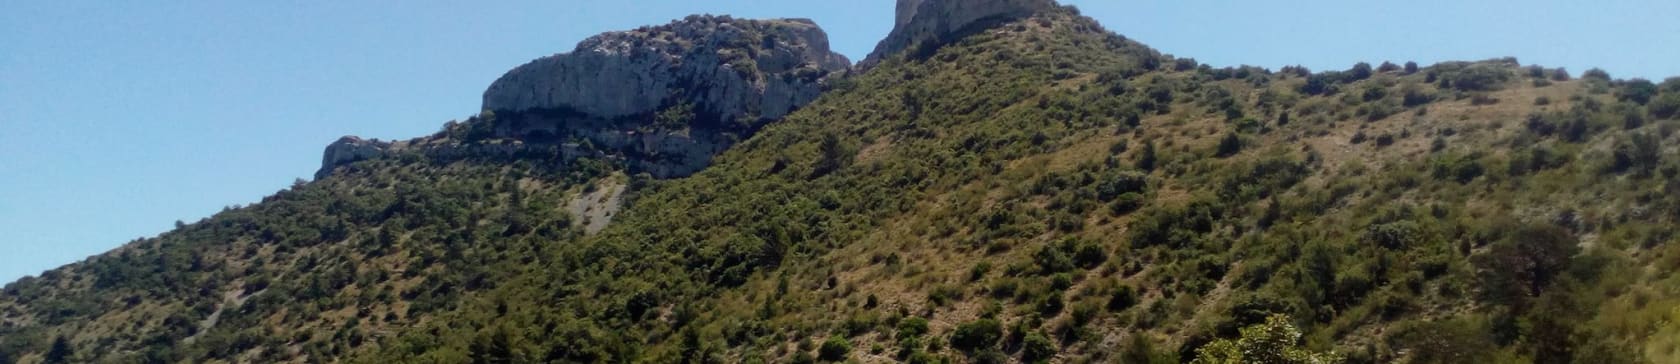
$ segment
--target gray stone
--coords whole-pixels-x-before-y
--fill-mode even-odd
[[[974,27],[1021,19],[1057,7],[1055,0],[898,0],[895,17],[895,27],[865,60],[859,63],[859,68],[868,68],[888,57],[925,43],[939,44],[953,41]]]
[[[316,179],[324,178],[334,167],[376,157],[383,155],[391,147],[390,143],[382,142],[375,140],[367,140],[354,136],[344,136],[328,146],[323,155],[322,169],[316,173]]]
[[[572,52],[540,58],[512,70],[493,83],[483,94],[483,109],[498,111],[563,110],[605,119],[650,115],[675,102],[691,102],[703,114],[728,122],[747,117],[753,122],[778,119],[813,99],[821,93],[821,81],[831,73],[848,69],[849,61],[830,50],[825,32],[806,19],[751,20],[709,16],[693,16],[663,26],[600,34],[581,42]]]

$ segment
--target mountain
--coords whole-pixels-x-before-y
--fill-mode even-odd
[[[766,47],[777,26],[803,29],[797,21],[708,20],[694,29],[757,29],[758,42],[699,43],[668,29],[625,34],[674,34],[668,44],[608,62],[587,47],[520,67],[486,92],[486,112],[414,141],[384,142],[346,138],[328,148],[322,177],[242,207],[6,287],[0,299],[0,361],[13,362],[928,362],[1403,362],[1671,363],[1680,360],[1680,250],[1673,227],[1680,213],[1680,160],[1672,157],[1680,113],[1680,81],[1617,80],[1596,69],[1581,76],[1506,59],[1428,65],[1360,64],[1346,70],[1218,68],[1171,56],[1106,30],[1074,9],[1033,2],[904,0],[892,36],[857,68],[841,69],[811,39]],[[717,54],[799,46],[800,68],[753,67],[738,94],[764,109],[779,70],[827,70],[800,81],[819,86],[819,95],[779,118],[736,112],[709,85],[684,65]],[[621,109],[561,92],[542,97],[492,96],[523,89],[568,91],[568,65],[625,62],[677,60],[645,75],[672,79],[666,98]],[[708,133],[723,135],[689,174],[647,144],[597,142],[625,134],[669,140]]]

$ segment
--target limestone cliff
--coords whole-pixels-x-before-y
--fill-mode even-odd
[[[663,178],[687,176],[709,165],[710,159],[769,121],[777,120],[820,96],[828,78],[850,68],[849,60],[830,50],[826,33],[808,19],[753,20],[695,15],[661,26],[601,34],[581,41],[572,52],[544,57],[514,68],[489,86],[483,95],[483,110],[493,112],[447,128],[441,134],[406,142],[380,143],[347,136],[327,148],[318,178],[329,176],[336,166],[397,152],[415,152],[435,156],[467,156],[479,152],[508,155],[534,150],[556,150],[565,157],[605,158],[620,161],[635,173],[644,172]]]
[[[897,0],[895,26],[891,32],[859,66],[867,68],[894,54],[922,45],[935,46],[961,38],[968,32],[984,28],[990,25],[1027,17],[1040,12],[1056,8],[1055,0]]]
[[[323,156],[322,169],[316,173],[315,179],[320,179],[331,171],[331,167],[367,159],[382,155],[391,147],[390,143],[382,142],[375,140],[367,140],[354,136],[344,136],[327,147]]]
[[[483,95],[483,108],[499,112],[541,110],[565,110],[608,119],[647,115],[680,102],[692,103],[698,113],[717,120],[730,121],[745,118],[750,121],[775,120],[815,98],[821,91],[820,81],[829,74],[850,67],[846,58],[830,51],[826,34],[811,21],[803,19],[757,20],[734,19],[726,16],[691,16],[671,24],[628,31],[606,33],[584,40],[570,53],[544,57],[514,69],[493,83]]]

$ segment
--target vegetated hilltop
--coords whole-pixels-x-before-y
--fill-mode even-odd
[[[493,153],[454,158],[422,153],[380,154],[255,204],[5,288],[0,358],[19,361],[683,362],[939,362],[1416,362],[1669,363],[1680,359],[1680,245],[1672,244],[1680,211],[1680,160],[1673,157],[1680,105],[1680,81],[1616,80],[1595,69],[1576,79],[1562,70],[1520,65],[1511,59],[1431,65],[1360,64],[1344,71],[1212,67],[1161,53],[1108,31],[1070,8],[1045,7],[951,37],[928,37],[852,76],[827,79],[822,97],[779,120],[762,125],[690,177],[671,179],[626,176],[628,153],[572,158]],[[573,202],[609,207],[619,197],[625,202],[604,230],[590,235],[566,211]],[[526,142],[516,135],[490,134],[462,145]],[[496,125],[482,117],[458,126]]]

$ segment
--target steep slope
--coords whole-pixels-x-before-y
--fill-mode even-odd
[[[808,20],[749,20],[718,16],[693,16],[664,25],[603,34],[583,41],[574,53],[543,58],[509,72],[486,91],[487,111],[460,122],[450,121],[438,134],[394,142],[345,137],[327,147],[316,182],[300,183],[249,207],[235,208],[154,238],[139,239],[109,253],[8,285],[0,299],[0,362],[323,362],[351,355],[386,335],[456,308],[464,298],[531,269],[543,250],[601,229],[617,214],[628,182],[690,174],[708,164],[711,156],[820,94],[828,75],[845,69],[847,60],[829,51],[825,34]],[[602,91],[639,76],[654,81],[635,85],[633,93],[655,95],[629,108],[579,94]],[[510,88],[547,88],[540,94],[558,98],[520,107]]]
[[[1558,70],[1518,67],[1511,59],[1417,67],[1388,65],[1314,74],[1294,67],[1277,73],[1255,68],[1216,69],[1156,54],[1063,9],[991,28],[921,57],[893,57],[721,156],[715,166],[690,178],[654,183],[601,235],[561,249],[543,272],[498,290],[446,322],[411,330],[366,362],[427,361],[443,358],[603,361],[801,361],[829,355],[866,361],[995,360],[1188,361],[1203,344],[1281,312],[1306,329],[1308,346],[1338,351],[1354,362],[1664,362],[1673,358],[1675,288],[1672,229],[1677,203],[1661,170],[1680,171],[1664,146],[1676,124],[1666,104],[1680,98],[1680,89],[1601,76],[1571,81]]]
[[[471,161],[434,162],[413,154],[357,164],[368,172],[345,174],[283,190],[250,207],[234,208],[154,238],[139,239],[109,253],[8,285],[1,301],[0,358],[27,362],[126,362],[275,362],[297,360],[320,361],[361,350],[385,333],[423,321],[433,313],[452,309],[463,296],[495,286],[552,242],[569,240],[583,234],[558,202],[580,193],[581,186],[554,168],[535,167],[537,161],[514,163]],[[68,351],[52,354],[60,344]]]
[[[336,231],[331,221],[356,222],[353,206],[464,206],[471,213],[422,212],[408,218],[469,215],[407,224],[454,240],[409,236],[406,243],[465,242],[464,264],[436,266],[476,271],[419,289],[441,307],[378,326],[329,308],[269,314],[271,322],[323,322],[286,329],[240,325],[254,320],[218,309],[184,319],[236,326],[252,345],[210,345],[218,330],[186,344],[183,334],[150,342],[163,349],[240,348],[239,356],[189,354],[164,358],[282,359],[369,362],[677,362],[941,361],[1172,362],[1192,360],[1207,343],[1282,314],[1305,331],[1304,347],[1344,355],[1349,362],[1518,362],[1667,363],[1680,359],[1680,259],[1673,223],[1680,218],[1680,159],[1673,158],[1680,105],[1680,81],[1613,80],[1598,70],[1576,80],[1561,70],[1519,66],[1515,60],[1370,66],[1313,74],[1304,69],[1216,68],[1168,56],[1104,30],[1070,8],[1047,8],[938,42],[941,46],[886,53],[866,73],[832,81],[828,93],[718,155],[709,168],[684,179],[630,179],[624,210],[598,234],[516,226],[567,226],[561,210],[583,183],[626,167],[585,158],[564,169],[527,155],[435,161],[422,152],[380,157],[341,168],[329,179],[299,187],[325,206],[344,204],[385,175],[411,176],[391,185],[452,191],[428,203],[359,203],[321,211],[353,211],[301,231]],[[74,305],[107,296],[74,277],[105,260],[100,258],[6,290],[3,359],[22,352],[26,361],[52,356],[52,337],[66,337],[74,355],[120,352],[125,336],[82,328],[125,325],[129,310]],[[289,207],[286,193],[244,212]],[[210,231],[199,240],[222,243],[243,235]],[[543,185],[508,188],[511,172]],[[339,296],[362,291],[357,284],[322,288]],[[293,273],[300,267],[264,261],[260,268]],[[157,274],[189,270],[190,264],[161,265]],[[350,252],[340,264],[380,260]],[[275,209],[271,219],[315,214]],[[158,238],[187,237],[199,224]],[[222,297],[237,303],[249,288]],[[496,125],[481,118],[460,127]],[[180,252],[213,251],[200,243]],[[351,237],[369,231],[353,222]]]
[[[483,94],[484,115],[438,137],[406,143],[389,143],[346,137],[328,147],[318,177],[330,174],[335,166],[412,148],[430,154],[534,153],[562,155],[563,159],[592,158],[622,162],[633,173],[647,173],[660,178],[687,176],[707,166],[710,158],[765,125],[812,101],[821,94],[829,77],[849,68],[846,58],[830,51],[826,34],[808,19],[751,20],[725,16],[695,15],[663,25],[606,33],[581,41],[572,52],[543,57],[513,69],[492,83]],[[518,143],[461,149],[459,143],[473,144],[486,139],[507,139]]]

